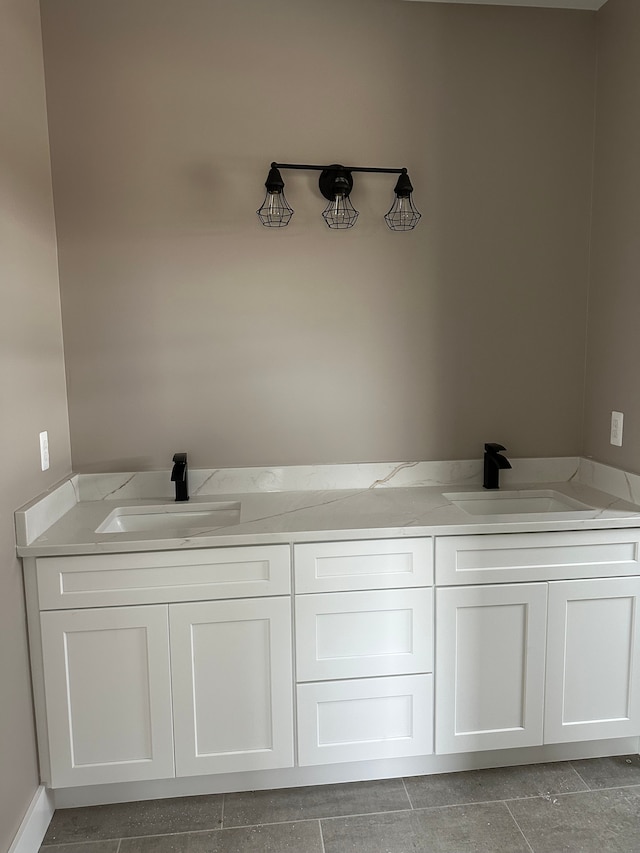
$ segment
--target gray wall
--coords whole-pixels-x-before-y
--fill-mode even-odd
[[[7,850],[39,783],[30,688],[21,568],[15,554],[13,511],[70,472],[70,457],[55,240],[46,119],[39,12],[37,0],[0,0],[0,227],[0,445],[2,449],[2,487],[0,491],[0,733],[0,850]],[[40,472],[38,433],[45,429],[49,431],[52,466],[47,473]]]
[[[590,291],[584,453],[612,465],[640,474],[640,330],[640,4],[635,0],[609,0],[598,15],[597,129],[595,155],[593,242]],[[610,414],[613,409],[625,413],[623,448],[609,445]]]
[[[194,465],[213,466],[478,457],[485,440],[501,440],[514,455],[573,455],[581,451],[595,60],[595,13],[409,3],[398,0],[115,0],[43,0],[43,24],[74,470],[166,467],[174,450],[189,449]],[[263,229],[255,215],[272,160],[409,167],[423,221],[414,233],[392,234],[380,219],[392,200],[393,177],[357,174],[353,198],[362,215],[353,231],[329,232],[319,215],[324,205],[313,173],[284,173],[295,216],[287,230]]]

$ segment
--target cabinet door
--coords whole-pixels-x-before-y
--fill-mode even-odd
[[[172,665],[177,776],[184,776],[293,766],[293,695],[290,598],[271,598],[239,601],[208,602],[170,605],[171,657]]]
[[[549,591],[549,622],[547,646],[547,685],[545,709],[545,742],[552,743],[638,735],[640,731],[640,680],[637,675],[640,649],[640,625],[637,618],[640,578],[613,578],[551,583]]]
[[[174,776],[167,605],[42,612],[41,620],[44,672],[51,768],[51,788],[164,778]]]
[[[446,753],[538,745],[542,744],[547,583],[442,588],[436,591],[436,753]]]

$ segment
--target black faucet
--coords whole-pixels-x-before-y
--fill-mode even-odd
[[[171,475],[171,481],[175,482],[176,496],[175,498],[176,502],[185,501],[189,501],[188,486],[188,474],[187,453],[176,453],[173,457],[174,463]]]
[[[498,443],[485,443],[484,462],[484,474],[483,487],[486,489],[499,489],[499,473],[500,469],[511,469],[511,463],[503,456],[499,453],[507,449]]]

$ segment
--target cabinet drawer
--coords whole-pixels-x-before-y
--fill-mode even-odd
[[[299,764],[303,766],[431,754],[433,750],[433,684],[431,675],[414,675],[347,681],[314,683],[298,685],[298,750]]]
[[[440,537],[436,538],[436,580],[438,585],[447,585],[555,580],[640,574],[640,531],[636,529],[572,532],[558,532]]]
[[[264,596],[287,594],[290,590],[290,551],[287,545],[229,548],[41,558],[36,560],[40,610],[54,609]]]
[[[297,596],[296,602],[297,681],[306,681],[426,672],[432,671],[433,649],[433,594],[431,589],[354,592]]]
[[[325,543],[307,543],[294,546],[294,559],[296,592],[301,593],[425,586],[433,584],[433,540],[429,538],[402,539]]]

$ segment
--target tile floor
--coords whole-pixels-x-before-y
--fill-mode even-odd
[[[204,796],[62,810],[55,812],[40,853],[640,853],[640,756],[628,756],[337,785]]]

